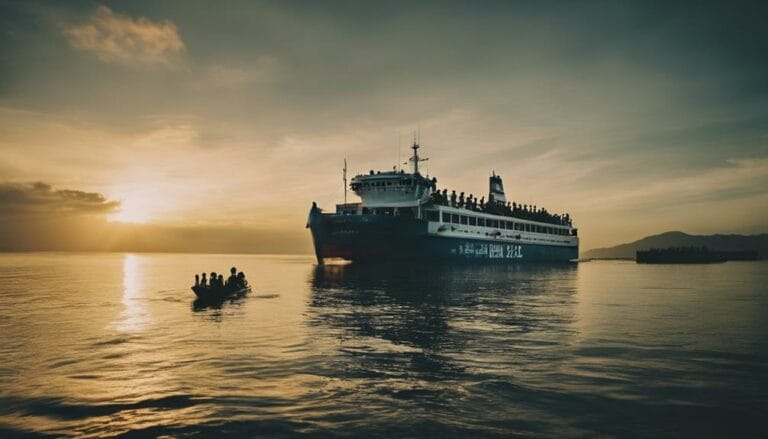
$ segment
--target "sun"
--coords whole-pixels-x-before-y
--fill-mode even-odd
[[[156,212],[154,210],[149,203],[138,200],[135,198],[128,198],[122,202],[118,211],[108,216],[108,220],[114,222],[135,223],[142,224],[151,220]]]

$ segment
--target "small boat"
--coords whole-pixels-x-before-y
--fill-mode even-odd
[[[199,300],[208,301],[212,301],[223,300],[241,297],[249,293],[251,290],[250,286],[238,289],[233,289],[225,287],[219,288],[212,288],[205,286],[194,286],[190,288],[195,293]]]

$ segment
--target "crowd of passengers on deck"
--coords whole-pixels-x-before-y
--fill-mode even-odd
[[[562,215],[549,213],[545,208],[538,208],[534,205],[530,206],[526,204],[519,204],[515,202],[503,202],[495,200],[490,196],[487,202],[483,196],[478,200],[472,193],[467,196],[462,191],[458,196],[455,190],[449,194],[447,189],[440,190],[434,189],[431,195],[431,201],[435,204],[467,209],[473,211],[506,216],[558,225],[572,226],[572,220],[567,213]]]

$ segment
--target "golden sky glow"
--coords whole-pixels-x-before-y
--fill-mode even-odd
[[[142,235],[144,250],[184,250],[183,239],[210,240],[204,251],[308,251],[310,237],[302,227],[312,200],[329,209],[342,200],[341,167],[346,156],[353,174],[392,167],[406,150],[412,131],[419,128],[429,173],[438,178],[438,186],[481,195],[487,193],[487,175],[492,169],[503,176],[509,199],[572,215],[582,235],[582,250],[619,243],[672,229],[695,233],[754,233],[768,230],[768,133],[768,101],[764,81],[768,71],[760,45],[767,33],[750,12],[717,7],[653,9],[642,4],[619,7],[596,3],[551,7],[492,2],[483,7],[466,4],[367,4],[236,2],[220,8],[202,4],[20,2],[2,6],[0,92],[0,219],[9,249],[65,248],[74,244],[60,235],[86,234],[98,249],[127,249]]]

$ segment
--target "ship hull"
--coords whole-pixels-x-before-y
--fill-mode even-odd
[[[429,233],[428,221],[417,219],[408,219],[383,215],[331,215],[311,212],[308,226],[311,230],[317,259],[320,264],[327,258],[338,258],[358,262],[387,262],[400,260],[473,262],[478,263],[511,263],[532,262],[565,263],[578,259],[578,246],[546,245],[510,242],[499,240],[449,237]]]

